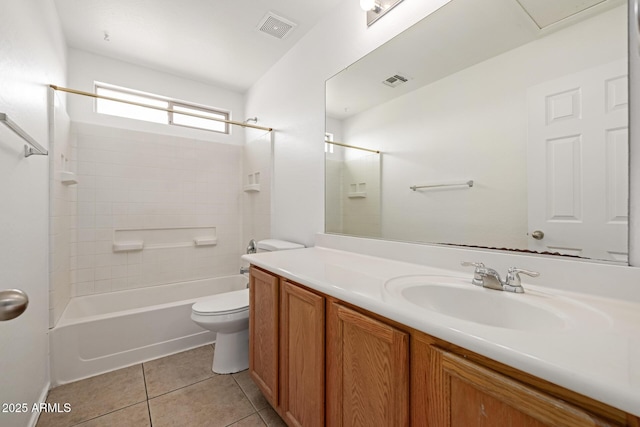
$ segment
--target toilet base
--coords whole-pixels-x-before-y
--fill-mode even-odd
[[[249,345],[248,329],[233,333],[217,333],[216,341],[213,360],[212,371],[219,374],[229,374],[239,372],[248,369],[249,365],[249,356],[248,343]]]

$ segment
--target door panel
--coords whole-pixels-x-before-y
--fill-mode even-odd
[[[281,385],[281,405],[284,418],[290,426],[320,427],[324,425],[324,417],[325,405],[324,394],[325,366],[324,362],[325,348],[325,298],[284,280],[281,280]]]
[[[527,156],[529,235],[538,230],[545,232],[542,239],[529,238],[529,250],[548,251],[596,259],[627,262],[628,194],[628,105],[626,64],[623,60],[612,63],[590,69],[530,88],[528,92],[529,128]]]
[[[396,426],[404,426],[409,424],[409,341],[408,334],[384,323],[336,303],[328,304],[327,320],[327,421],[329,425],[340,426],[368,426],[373,425]]]
[[[277,277],[252,267],[250,278],[249,351],[249,367],[250,375],[262,391],[266,399],[276,408],[279,403],[278,353],[279,343],[279,281]]]

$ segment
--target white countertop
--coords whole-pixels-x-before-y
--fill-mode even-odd
[[[600,321],[593,325],[550,331],[525,331],[484,325],[447,316],[412,305],[385,301],[383,291],[385,282],[393,278],[410,275],[431,275],[467,277],[471,286],[472,271],[467,275],[457,272],[320,247],[245,255],[243,260],[328,295],[332,296],[523,371],[640,417],[640,304],[585,294],[562,291],[532,285],[523,277],[526,294],[513,295],[529,298],[539,295],[556,297],[584,305],[598,314]]]

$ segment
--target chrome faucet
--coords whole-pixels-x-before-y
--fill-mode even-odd
[[[486,267],[482,262],[461,262],[462,266],[471,266],[475,267],[474,273],[474,277],[472,280],[472,284],[491,289],[519,293],[524,293],[524,289],[521,282],[520,274],[525,274],[532,277],[537,277],[540,275],[538,272],[512,267],[508,269],[506,279],[503,281],[500,277],[499,273],[494,269]]]

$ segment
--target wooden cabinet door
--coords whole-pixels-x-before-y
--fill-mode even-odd
[[[281,337],[280,350],[281,394],[280,403],[283,417],[289,426],[319,427],[324,425],[324,393],[325,367],[324,363],[325,347],[325,298],[284,280],[281,280]]]
[[[431,357],[431,374],[432,380],[428,386],[428,400],[431,406],[430,416],[434,417],[432,424],[439,427],[500,427],[517,426],[534,427],[549,426],[558,427],[599,426],[614,425],[564,401],[530,387],[503,375],[449,352],[433,347]]]
[[[409,422],[409,375],[408,334],[377,320],[331,301],[328,305],[327,316],[327,351],[326,355],[327,377],[327,424],[333,426],[407,426]]]
[[[251,266],[250,285],[249,330],[249,369],[251,377],[262,391],[266,399],[276,408],[279,403],[278,351],[279,345],[279,278]]]

